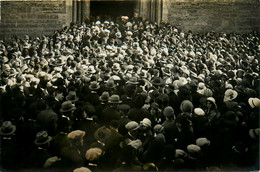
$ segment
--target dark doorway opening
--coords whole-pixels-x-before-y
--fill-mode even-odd
[[[95,17],[100,16],[98,17],[105,18],[109,17],[114,18],[116,18],[122,16],[127,16],[130,18],[131,18],[135,15],[134,14],[135,1],[131,0],[121,0],[107,1],[91,0],[90,3],[90,16]]]

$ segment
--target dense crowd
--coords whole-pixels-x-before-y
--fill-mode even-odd
[[[245,34],[231,33],[199,33],[185,32],[167,23],[156,23],[145,20],[137,20],[129,21],[126,17],[119,21],[98,21],[79,24],[74,24],[57,31],[52,36],[42,36],[32,39],[28,36],[21,38],[12,37],[11,41],[0,41],[1,79],[1,126],[0,130],[1,140],[1,167],[8,170],[31,171],[167,171],[186,171],[259,170],[259,64],[260,45],[258,32]]]

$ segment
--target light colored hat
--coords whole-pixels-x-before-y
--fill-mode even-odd
[[[179,79],[177,83],[178,87],[180,87],[186,85],[188,83],[187,79],[183,77],[179,77]]]
[[[89,168],[83,167],[79,167],[81,168],[77,168],[72,171],[74,172],[92,172]]]
[[[148,118],[144,118],[141,122],[140,120],[140,124],[148,127],[151,127],[151,122]]]
[[[126,27],[132,27],[132,23],[131,22],[127,22],[126,25]]]
[[[205,145],[210,145],[210,141],[206,138],[198,138],[196,141],[196,145],[200,146],[201,147]]]
[[[198,87],[198,92],[200,90],[204,90],[206,88],[205,83],[201,82],[199,82]]]
[[[127,144],[136,149],[139,149],[142,145],[142,141],[139,139],[131,141]]]
[[[237,96],[238,95],[237,91],[230,89],[229,89],[225,91],[224,100],[223,99],[224,102],[234,100]]]
[[[191,144],[187,146],[187,151],[190,153],[197,153],[201,151],[201,149],[198,145],[192,144]]]
[[[249,136],[253,139],[259,139],[260,128],[255,128],[257,129],[250,129],[249,132]]]
[[[109,99],[108,103],[115,104],[122,103],[122,101],[120,99],[119,95],[112,95]]]
[[[250,98],[249,97],[248,102],[251,108],[260,107],[260,99],[258,98]]]
[[[205,114],[204,110],[200,108],[195,108],[194,111],[195,114],[199,116],[204,116]]]
[[[139,128],[139,124],[135,121],[132,121],[128,122],[125,126],[125,127],[128,131],[135,130]]]
[[[96,21],[96,23],[94,24],[99,25],[102,23],[99,21],[100,20]]]
[[[68,139],[83,138],[85,135],[85,131],[77,130],[73,130],[75,131],[70,132],[67,136]]]
[[[88,72],[92,74],[95,73],[96,73],[95,67],[92,65],[91,64],[88,68]]]
[[[85,158],[90,161],[94,161],[98,159],[99,159],[99,158],[102,154],[103,153],[102,149],[98,148],[91,148],[86,151]]]
[[[132,36],[134,34],[130,31],[127,31],[126,34],[128,36]]]
[[[118,63],[114,63],[112,67],[113,70],[120,70],[120,64]]]
[[[213,103],[215,107],[217,107],[215,99],[213,97],[209,97],[208,96],[207,101],[209,101]]]
[[[184,150],[178,149],[176,149],[175,152],[175,157],[178,158],[182,158],[187,156],[187,154]]]
[[[137,77],[134,77],[134,76],[130,78],[126,83],[128,84],[135,85],[139,84]]]
[[[226,85],[225,83],[225,88],[228,89],[233,89],[233,86],[232,85],[227,83]]]
[[[46,160],[44,166],[42,167],[46,168],[50,167],[53,163],[59,160],[61,160],[56,156],[52,157],[51,157]]]

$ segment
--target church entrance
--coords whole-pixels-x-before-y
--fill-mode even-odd
[[[95,17],[99,16],[101,19],[101,21],[103,17],[104,19],[110,17],[114,19],[121,16],[127,16],[131,19],[134,15],[134,10],[136,5],[136,1],[134,0],[122,0],[108,1],[102,0],[104,1],[96,0],[91,0],[90,3],[90,15],[91,17]]]

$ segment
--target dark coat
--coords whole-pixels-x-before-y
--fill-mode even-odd
[[[47,109],[42,111],[38,114],[36,121],[40,124],[44,131],[45,129],[51,137],[52,136],[56,134],[57,126],[58,115],[51,109]]]
[[[45,163],[48,158],[52,157],[50,153],[45,149],[38,148],[34,150],[27,159],[27,167],[30,168],[43,168],[43,167]]]
[[[116,109],[112,107],[108,107],[102,111],[101,114],[101,122],[108,124],[110,124],[108,123],[112,120],[118,120],[122,117],[121,116],[117,109]]]
[[[184,150],[186,150],[187,146],[190,144],[194,143],[194,136],[193,132],[188,129],[185,129],[181,130],[178,134],[176,144],[176,148]]]

